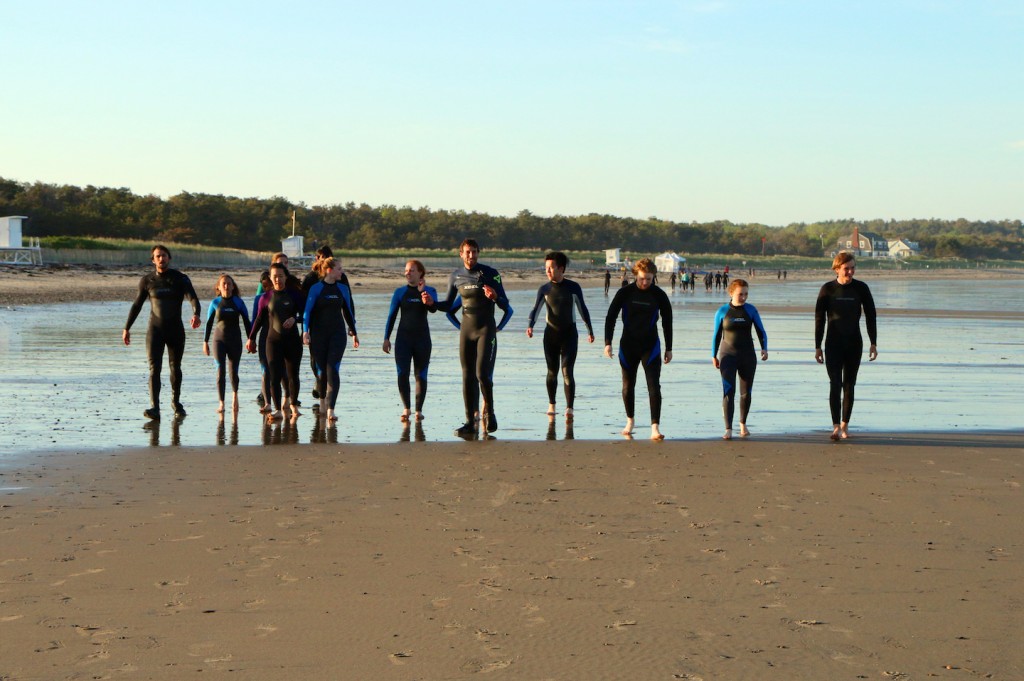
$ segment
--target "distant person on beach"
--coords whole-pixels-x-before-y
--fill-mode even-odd
[[[622,375],[622,393],[627,419],[621,434],[631,438],[634,428],[635,388],[638,369],[642,363],[645,372],[650,400],[651,422],[651,440],[665,439],[659,428],[662,402],[660,380],[662,359],[661,346],[656,324],[660,316],[665,342],[664,364],[672,360],[672,311],[669,299],[663,290],[653,284],[656,267],[651,259],[645,257],[633,266],[635,282],[619,290],[611,302],[607,313],[604,337],[604,356],[612,358],[612,341],[617,320],[621,312],[623,327],[618,356]]]
[[[845,439],[849,437],[848,427],[854,402],[855,385],[863,351],[863,342],[860,330],[860,318],[863,310],[869,342],[869,361],[874,361],[878,355],[877,349],[876,308],[869,288],[864,282],[854,279],[855,261],[853,254],[845,251],[835,255],[832,268],[836,273],[836,279],[825,284],[820,289],[815,308],[815,361],[825,364],[830,382],[829,402],[833,425],[831,440]],[[824,352],[821,346],[824,338]]]
[[[216,382],[219,399],[218,413],[223,414],[225,410],[226,375],[229,368],[233,398],[232,403],[232,412],[237,414],[239,407],[238,395],[239,375],[239,364],[243,348],[242,336],[239,324],[243,326],[247,338],[251,330],[251,324],[247,308],[239,293],[238,287],[230,275],[224,274],[218,280],[214,289],[215,297],[209,306],[202,352],[207,356],[211,356],[210,345],[211,332],[213,337],[213,355],[217,363],[217,375]]]
[[[487,433],[492,433],[498,428],[493,391],[493,377],[497,348],[497,334],[509,321],[513,312],[504,290],[499,272],[493,268],[478,262],[480,247],[475,240],[466,238],[460,245],[459,254],[463,264],[449,276],[446,300],[438,302],[438,309],[445,312],[453,310],[457,298],[461,300],[462,312],[461,322],[451,318],[460,328],[460,359],[463,375],[463,395],[467,421],[455,431],[459,437],[468,438],[477,435],[476,414],[480,415]],[[499,308],[505,313],[499,323],[495,320],[495,308]],[[483,398],[482,408],[478,408],[481,394]]]
[[[306,296],[302,321],[304,326],[303,343],[309,345],[320,402],[319,414],[328,424],[336,422],[335,409],[340,386],[340,366],[350,334],[353,338],[353,347],[358,350],[359,344],[351,292],[347,284],[342,283],[343,271],[341,259],[332,257],[323,257],[316,262],[316,270],[319,280],[311,286]]]
[[[565,270],[570,260],[563,252],[550,252],[545,257],[545,273],[550,282],[539,287],[535,303],[529,315],[526,332],[527,338],[533,338],[533,331],[540,309],[545,309],[545,327],[543,339],[543,348],[547,368],[546,387],[549,400],[546,414],[553,417],[556,413],[556,398],[559,368],[561,367],[566,403],[565,419],[572,419],[575,393],[574,367],[578,350],[578,335],[576,320],[577,310],[587,329],[589,343],[594,343],[594,335],[590,314],[584,302],[582,289],[577,282],[564,278]]]
[[[138,293],[131,307],[127,321],[122,333],[122,341],[127,347],[131,341],[130,329],[148,298],[150,305],[150,316],[146,337],[146,345],[150,371],[149,388],[151,407],[144,411],[144,416],[155,421],[160,418],[159,398],[161,389],[161,372],[164,350],[167,349],[174,416],[184,419],[186,412],[180,401],[180,394],[182,379],[181,364],[186,338],[182,320],[182,306],[184,299],[188,298],[193,309],[190,327],[196,330],[200,325],[200,301],[188,276],[175,269],[170,269],[171,253],[165,245],[155,245],[151,251],[151,259],[156,271],[145,275],[139,281]]]
[[[398,325],[394,347],[394,358],[396,363],[398,388],[403,407],[401,422],[407,425],[412,417],[411,406],[415,408],[415,422],[423,421],[423,408],[428,385],[428,372],[432,349],[432,344],[427,315],[436,311],[438,295],[434,288],[426,285],[424,279],[426,271],[422,262],[418,260],[408,260],[403,273],[407,284],[396,289],[393,294],[386,322],[382,349],[386,354],[392,351],[391,335],[397,319]],[[415,370],[415,401],[412,405],[411,395],[410,373]]]
[[[746,302],[748,295],[748,283],[741,279],[734,279],[729,286],[730,302],[720,307],[716,314],[713,327],[712,361],[715,368],[720,370],[723,390],[723,409],[725,428],[723,439],[732,440],[732,429],[738,375],[740,398],[739,434],[742,438],[751,435],[746,425],[752,398],[752,388],[757,362],[751,331],[757,334],[761,349],[761,360],[768,361],[767,336],[758,312],[754,306]]]
[[[250,353],[256,352],[256,337],[262,329],[266,329],[266,350],[271,398],[275,410],[268,415],[268,421],[279,420],[286,411],[293,419],[300,416],[296,402],[299,394],[299,372],[303,348],[298,326],[302,313],[303,297],[301,287],[294,284],[294,280],[284,265],[275,262],[270,269],[272,289],[263,294],[259,300],[256,315],[246,346]]]
[[[604,277],[604,292],[606,296],[610,290],[611,275],[610,270],[605,270]]]
[[[624,269],[622,272],[620,283],[620,288],[626,287],[629,283],[626,270]]]

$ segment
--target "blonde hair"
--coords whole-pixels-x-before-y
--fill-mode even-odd
[[[322,280],[335,265],[341,260],[333,257],[327,257],[319,260],[314,263],[313,268]]]

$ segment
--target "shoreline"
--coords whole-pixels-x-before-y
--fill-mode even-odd
[[[136,296],[139,278],[152,270],[151,266],[127,267],[108,267],[88,265],[46,265],[39,267],[0,265],[0,307],[65,303],[131,301]],[[1024,270],[964,269],[897,271],[863,268],[858,271],[858,277],[869,283],[873,280],[901,280],[922,281],[955,279],[992,280],[1024,279]],[[239,285],[244,299],[251,299],[255,292],[259,274],[259,270],[231,268],[190,268],[184,271],[192,280],[201,301],[210,299],[217,279],[223,273],[231,274]],[[399,269],[357,268],[346,269],[354,292],[389,293],[405,282]],[[826,281],[833,275],[829,269],[817,270],[798,270],[789,272],[786,280],[778,280],[773,271],[749,278],[734,269],[731,276],[749,279],[751,285],[772,286],[795,282]],[[535,270],[508,269],[502,271],[505,288],[509,290],[534,290],[547,281],[539,264]],[[571,268],[565,275],[587,287],[600,287],[603,283],[603,270],[576,271]],[[437,288],[445,286],[447,273],[428,272],[427,283]],[[617,287],[618,281],[613,277],[612,288]]]
[[[516,678],[759,678],[1019,678],[1024,660],[1016,639],[1024,617],[1014,605],[1024,594],[1019,578],[1024,540],[1024,455],[1018,431],[1001,433],[858,437],[842,443],[783,440],[653,442],[508,442],[132,449],[91,456],[60,454],[2,474],[5,484],[29,487],[0,495],[5,548],[0,573],[3,673],[11,678],[181,678],[185,676],[332,679],[472,678],[488,671]]]

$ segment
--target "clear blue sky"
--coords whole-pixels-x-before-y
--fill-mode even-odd
[[[282,196],[311,205],[349,202],[454,209],[512,215],[525,208],[539,215],[601,213],[682,221],[724,219],[775,225],[835,218],[1021,218],[1024,195],[1024,2],[1017,0],[711,0],[650,1],[466,0],[324,2],[77,0],[0,0],[2,96],[0,100],[0,176],[19,181],[111,186],[167,197],[182,191],[256,197]]]

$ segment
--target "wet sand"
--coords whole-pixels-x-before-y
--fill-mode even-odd
[[[152,271],[152,267],[111,267],[68,265],[49,265],[38,267],[0,265],[0,306],[73,302],[131,301],[137,293],[139,280],[142,275]],[[868,281],[881,278],[921,280],[938,279],[1020,279],[1024,274],[1021,270],[956,270],[874,271],[868,266],[861,268],[860,276]],[[214,286],[220,275],[226,272],[235,278],[244,296],[251,297],[255,292],[258,282],[259,272],[253,269],[183,268],[192,280],[201,301],[208,301],[213,295]],[[355,292],[390,293],[404,281],[399,270],[352,268],[346,270]],[[535,270],[502,270],[505,288],[511,289],[535,289],[546,281],[541,262]],[[584,272],[571,271],[566,274],[586,287],[603,286],[603,270],[589,270]],[[790,271],[786,281],[827,281],[832,273],[826,268],[819,270]],[[784,284],[771,270],[749,279],[758,286]],[[439,290],[446,286],[448,272],[429,272],[427,282]],[[618,287],[618,279],[613,277],[612,287]],[[746,277],[737,270],[731,275]]]
[[[1022,557],[1024,553],[1024,449],[1018,432],[864,436],[840,443],[805,436],[675,442],[499,442],[120,450],[103,455],[48,454],[3,471],[0,551],[0,679],[283,679],[608,679],[1024,679]]]

